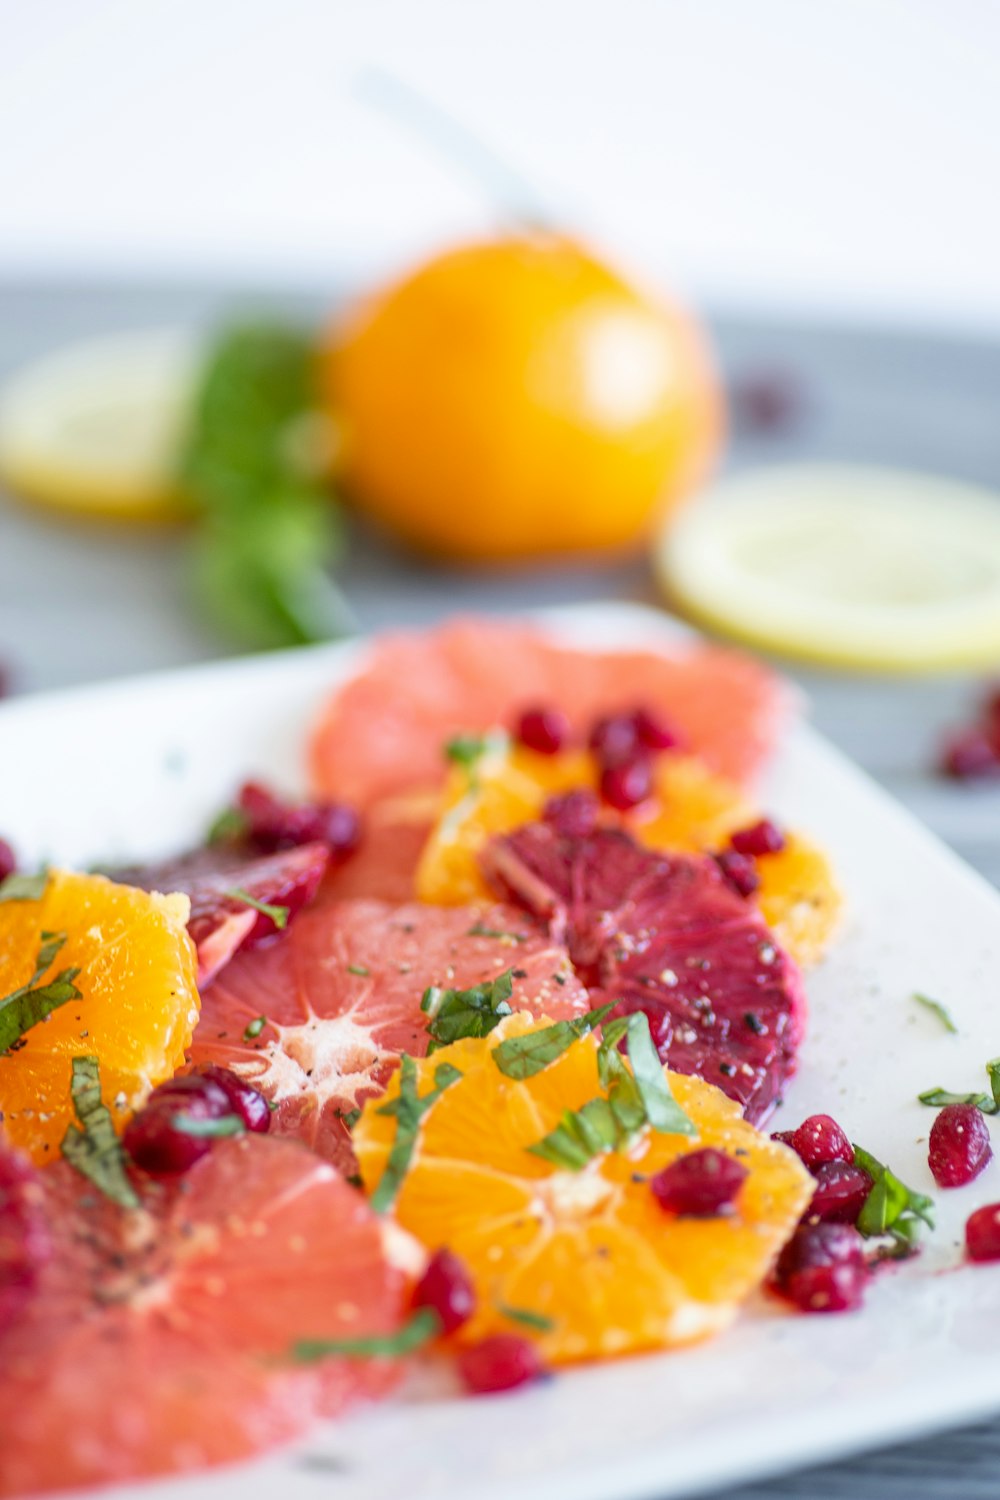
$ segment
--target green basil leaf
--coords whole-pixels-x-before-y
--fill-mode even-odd
[[[653,1130],[659,1133],[693,1135],[697,1133],[695,1125],[673,1097],[662,1064],[652,1041],[648,1018],[644,1012],[638,1010],[628,1017],[627,1047],[629,1059],[645,1112],[646,1119]]]
[[[216,1118],[200,1119],[178,1112],[172,1119],[173,1128],[182,1134],[201,1139],[218,1139],[245,1134],[246,1126],[239,1116],[232,1114]]]
[[[509,1002],[513,991],[513,971],[509,968],[494,979],[465,990],[448,989],[432,986],[424,990],[420,1009],[431,1017],[426,1028],[431,1040],[427,1050],[429,1054],[456,1041],[471,1037],[480,1038],[489,1034],[504,1017],[513,1013]]]
[[[912,998],[916,1002],[935,1015],[947,1031],[953,1034],[958,1034],[958,1028],[946,1007],[940,1002],[919,992],[915,992]]]
[[[564,1170],[580,1171],[595,1157],[615,1148],[620,1138],[619,1125],[608,1099],[598,1096],[588,1102],[576,1111],[565,1111],[558,1125],[539,1141],[526,1148],[529,1152]]]
[[[264,903],[258,900],[242,888],[232,888],[224,891],[223,895],[227,898],[237,901],[255,910],[269,918],[278,930],[282,930],[287,926],[290,910],[287,906]]]
[[[268,1018],[261,1014],[249,1022],[244,1031],[243,1036],[243,1041],[250,1041],[258,1037],[268,1023]]]
[[[220,812],[213,821],[206,832],[205,841],[209,846],[237,841],[249,833],[250,821],[246,814],[238,808],[230,807]]]
[[[408,1170],[416,1143],[421,1120],[446,1089],[463,1076],[461,1072],[450,1064],[442,1063],[435,1070],[434,1078],[435,1086],[426,1096],[419,1097],[417,1092],[418,1076],[416,1062],[406,1053],[401,1056],[399,1093],[396,1099],[378,1108],[377,1114],[396,1116],[396,1134],[383,1174],[369,1201],[373,1210],[382,1213],[392,1206]]]
[[[553,1319],[532,1310],[517,1307],[502,1303],[497,1303],[497,1310],[502,1316],[515,1323],[539,1332],[550,1332],[554,1330],[556,1325]]]
[[[534,1076],[560,1057],[573,1044],[588,1034],[605,1020],[617,1002],[613,1001],[584,1015],[518,1036],[505,1039],[492,1049],[492,1057],[495,1064],[504,1075],[518,1081]]]
[[[11,901],[23,902],[40,900],[44,895],[48,880],[48,872],[44,870],[34,874],[10,873],[0,884],[0,903]]]
[[[79,1125],[69,1124],[61,1144],[62,1154],[72,1167],[91,1182],[102,1194],[125,1209],[139,1208],[140,1200],[126,1173],[124,1151],[115,1130],[110,1112],[101,1100],[99,1060],[96,1056],[79,1056],[72,1060],[71,1094]]]
[[[370,969],[363,965],[350,962],[347,966],[347,972],[358,977],[370,977]]]
[[[291,1358],[299,1363],[309,1363],[333,1356],[353,1358],[395,1358],[412,1353],[439,1335],[442,1327],[440,1317],[433,1309],[424,1308],[413,1313],[407,1323],[394,1334],[380,1334],[338,1339],[297,1340],[292,1346]]]
[[[66,934],[43,931],[40,936],[40,945],[33,974],[26,983],[0,1000],[0,1055],[17,1045],[29,1030],[62,1005],[83,997],[74,982],[80,972],[79,967],[70,967],[61,971],[45,985],[39,983],[66,942]]]
[[[478,922],[468,929],[467,936],[480,936],[500,940],[505,940],[516,943],[523,943],[528,940],[525,934],[490,928]]]
[[[943,1107],[950,1104],[970,1104],[978,1108],[985,1114],[994,1114],[998,1112],[998,1106],[994,1098],[983,1093],[960,1094],[937,1088],[918,1094],[918,1102],[933,1107]]]
[[[855,1162],[872,1177],[873,1185],[858,1218],[856,1227],[866,1238],[889,1234],[901,1246],[913,1247],[918,1231],[918,1221],[934,1228],[933,1199],[909,1188],[887,1167],[871,1154],[854,1143]]]

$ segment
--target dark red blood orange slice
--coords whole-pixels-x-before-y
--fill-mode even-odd
[[[804,1016],[804,993],[797,967],[779,948],[759,913],[725,881],[716,862],[709,857],[658,854],[639,845],[623,831],[604,829],[584,838],[561,838],[549,824],[535,823],[490,841],[482,855],[483,868],[495,888],[547,922],[555,940],[565,941],[580,978],[590,987],[592,1005],[618,1000],[621,1012],[645,1011],[661,1058],[675,1071],[696,1075],[726,1091],[755,1123],[770,1113],[794,1067]]]
[[[329,863],[329,850],[325,844],[311,843],[263,857],[229,845],[214,845],[159,864],[114,870],[114,878],[142,889],[164,893],[182,892],[189,895],[192,906],[187,928],[198,951],[198,986],[206,988],[238,949],[254,947],[277,935],[279,930],[273,918],[233,892],[239,891],[259,904],[286,908],[286,927],[314,897]]]
[[[427,1050],[427,1018],[419,1006],[427,986],[466,988],[514,970],[512,1006],[556,1019],[588,1010],[588,996],[572,972],[566,951],[518,908],[485,905],[447,908],[358,900],[324,904],[304,914],[282,944],[233,959],[204,997],[200,1021],[191,1047],[194,1062],[217,1062],[250,1079],[276,1106],[271,1131],[298,1136],[350,1174],[355,1164],[343,1116],[383,1089],[402,1051],[421,1057]]]
[[[382,1393],[398,1371],[389,1362],[330,1360],[319,1366],[294,1366],[289,1351],[296,1338],[343,1338],[398,1329],[406,1316],[412,1278],[424,1259],[412,1240],[385,1225],[331,1167],[292,1142],[254,1136],[220,1142],[172,1189],[144,1186],[142,1210],[125,1211],[103,1198],[67,1164],[58,1163],[38,1177],[54,1247],[29,1304],[0,1338],[0,1402],[8,1417],[0,1450],[0,1495],[26,1494],[186,1470],[242,1458],[295,1436],[319,1413],[332,1414],[353,1399]]]
[[[706,645],[677,646],[673,652],[587,652],[559,646],[530,625],[474,619],[459,619],[430,632],[389,635],[376,642],[362,671],[332,696],[315,727],[309,751],[313,792],[365,806],[404,789],[437,784],[443,777],[442,745],[453,735],[511,723],[518,711],[531,704],[562,708],[577,733],[585,731],[596,716],[643,705],[678,729],[686,748],[702,757],[710,767],[734,779],[747,779],[771,748],[784,716],[785,696],[776,678],[764,666],[732,650]]]

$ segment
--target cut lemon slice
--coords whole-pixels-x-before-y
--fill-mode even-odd
[[[773,468],[724,481],[659,536],[653,560],[663,586],[674,603],[709,627],[761,647],[819,663],[872,670],[909,671],[996,667],[1000,662],[1000,495],[957,482],[898,471],[827,465]]]
[[[79,343],[42,358],[21,370],[0,391],[0,482],[16,496],[86,516],[132,520],[161,519],[184,512],[184,505],[175,480],[176,460],[197,379],[200,352],[194,336],[178,330],[147,330]]]

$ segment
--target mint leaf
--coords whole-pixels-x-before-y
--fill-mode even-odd
[[[123,1208],[132,1209],[140,1207],[140,1200],[126,1173],[124,1151],[115,1130],[110,1112],[101,1100],[99,1060],[96,1056],[79,1056],[72,1059],[71,1093],[79,1125],[69,1124],[60,1145],[63,1157],[104,1195]]]
[[[433,1309],[423,1308],[412,1314],[408,1322],[394,1334],[381,1334],[339,1339],[298,1340],[291,1347],[291,1358],[299,1363],[309,1363],[333,1356],[353,1358],[395,1358],[412,1353],[440,1334],[442,1328],[440,1317]]]
[[[565,1110],[558,1125],[542,1139],[526,1148],[531,1153],[564,1170],[580,1171],[595,1157],[615,1148],[620,1139],[620,1127],[610,1103],[607,1099],[597,1096],[576,1111]]]
[[[858,1217],[856,1227],[865,1237],[891,1236],[897,1251],[903,1254],[911,1253],[915,1248],[921,1222],[928,1227],[934,1228],[933,1199],[908,1188],[893,1172],[870,1153],[854,1143],[855,1162],[872,1177],[873,1185]]]
[[[697,1134],[696,1127],[674,1098],[670,1090],[660,1058],[652,1041],[648,1018],[644,1012],[638,1011],[628,1016],[627,1047],[629,1059],[645,1112],[646,1119],[652,1129],[658,1133]]]
[[[576,1018],[560,1021],[550,1026],[515,1037],[505,1039],[492,1049],[492,1057],[495,1064],[504,1075],[518,1081],[534,1076],[558,1058],[571,1046],[603,1022],[617,1002],[613,1001],[605,1005]]]
[[[262,1014],[249,1022],[244,1031],[243,1036],[243,1041],[250,1041],[258,1037],[268,1023],[268,1018]]]
[[[405,1053],[401,1056],[399,1093],[396,1099],[378,1108],[377,1114],[396,1116],[396,1135],[382,1176],[370,1199],[370,1204],[374,1211],[382,1213],[392,1206],[408,1170],[416,1143],[421,1120],[446,1089],[463,1076],[461,1072],[448,1063],[439,1064],[434,1073],[435,1087],[426,1095],[420,1098],[417,1093],[418,1075],[416,1063],[412,1057]]]
[[[180,1113],[173,1115],[171,1123],[174,1129],[182,1134],[201,1139],[215,1139],[235,1136],[245,1133],[246,1127],[242,1119],[234,1113],[216,1118],[201,1119]]]
[[[936,1016],[947,1031],[953,1034],[958,1034],[958,1028],[946,1007],[940,1002],[919,992],[914,992],[912,999]]]
[[[992,1094],[977,1093],[959,1094],[936,1088],[928,1090],[918,1095],[919,1102],[934,1107],[942,1107],[949,1104],[960,1103],[970,1104],[980,1109],[985,1114],[990,1115],[1000,1113],[1000,1058],[993,1058],[985,1064]]]
[[[62,1005],[83,997],[74,982],[80,972],[78,967],[65,968],[44,986],[39,983],[66,941],[66,933],[42,932],[34,971],[28,982],[0,1000],[0,1055],[17,1045],[28,1031]]]
[[[250,822],[246,814],[238,808],[228,807],[219,813],[208,828],[204,841],[210,846],[239,840],[249,832]]]
[[[227,898],[237,901],[259,912],[270,919],[278,930],[282,930],[287,926],[290,910],[287,906],[270,904],[259,901],[242,888],[233,888],[224,891],[223,895]]]
[[[431,1017],[426,1028],[431,1040],[427,1050],[429,1054],[441,1047],[468,1037],[481,1038],[490,1033],[501,1019],[513,1013],[510,1001],[513,988],[513,970],[507,969],[493,980],[484,982],[465,990],[449,989],[431,986],[424,990],[420,1009]]]
[[[43,896],[48,882],[48,872],[43,870],[35,874],[11,873],[0,883],[0,902],[16,901],[23,902],[40,900]]]
[[[471,772],[479,758],[487,750],[487,737],[483,735],[459,734],[448,740],[443,747],[445,757],[454,764],[458,765]]]
[[[513,1322],[539,1332],[552,1332],[556,1326],[554,1320],[535,1311],[502,1303],[497,1303],[497,1310],[502,1316]]]

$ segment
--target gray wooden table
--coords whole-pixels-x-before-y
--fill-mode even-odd
[[[1000,343],[809,325],[779,326],[748,318],[719,316],[714,325],[726,368],[736,380],[770,371],[792,379],[801,398],[797,418],[783,425],[737,431],[729,459],[733,466],[808,458],[828,458],[909,466],[1000,485]],[[218,657],[225,647],[199,623],[186,598],[183,536],[59,525],[11,505],[0,504],[0,663],[9,669],[16,690],[26,692]],[[818,726],[988,877],[1000,885],[1000,788],[970,790],[943,784],[928,771],[941,730],[967,712],[982,684],[955,678],[913,681],[839,676],[791,668],[790,673],[806,691]],[[427,620],[455,608],[501,609],[612,596],[653,602],[656,592],[644,563],[498,577],[476,572],[458,574],[402,557],[360,535],[354,538],[346,590],[362,628]],[[314,311],[323,304],[316,296],[220,288],[0,283],[0,378],[24,360],[72,339],[132,327],[209,323],[225,309]],[[728,1500],[996,1500],[1000,1493],[1000,1419],[994,1424],[727,1493]]]

